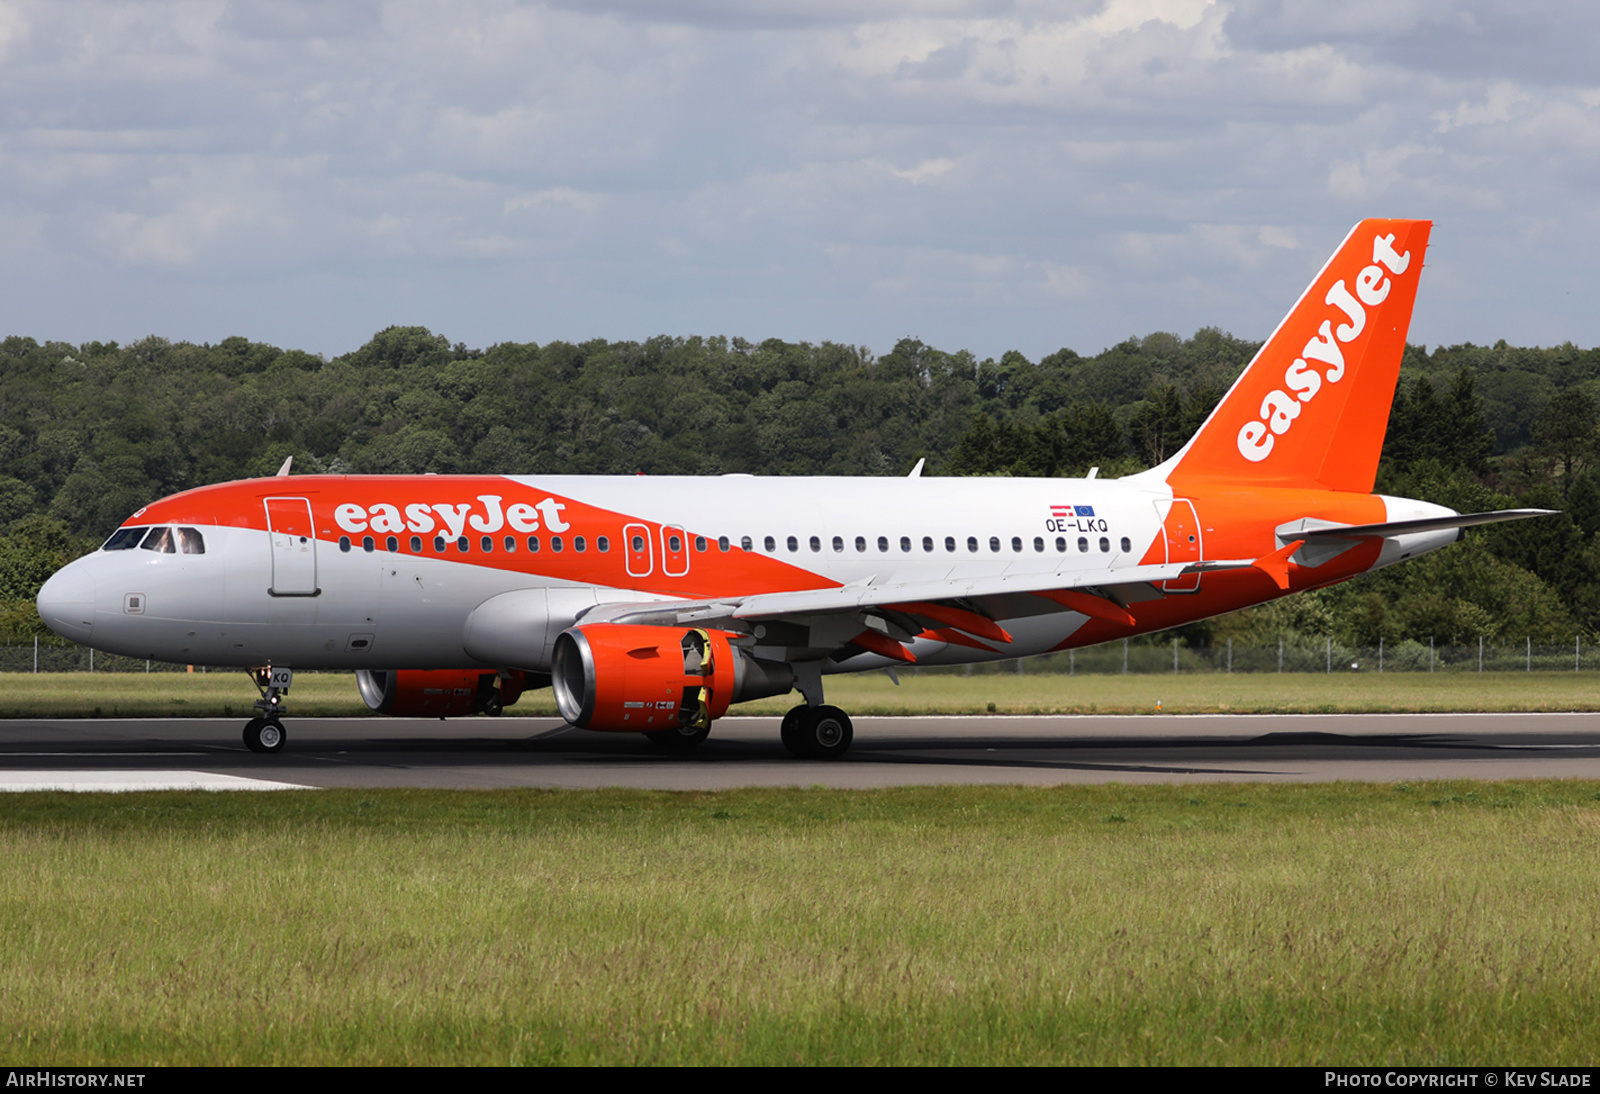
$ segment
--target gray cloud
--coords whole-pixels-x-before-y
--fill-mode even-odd
[[[0,1],[0,245],[8,331],[75,340],[162,335],[212,340],[234,333],[322,352],[344,352],[387,323],[423,323],[465,342],[714,333],[848,341],[885,349],[903,334],[987,354],[1098,348],[1133,333],[1214,325],[1264,336],[1352,222],[1365,215],[1426,215],[1438,221],[1413,335],[1426,341],[1600,342],[1585,288],[1592,283],[1600,89],[1572,60],[1593,19],[1582,7],[1545,4],[1514,28],[1495,6],[1416,2],[1328,7],[1261,0],[1098,0],[1092,3],[684,3],[563,6],[477,0],[464,3],[45,3]],[[1558,38],[1550,65],[1533,72],[1526,59]]]

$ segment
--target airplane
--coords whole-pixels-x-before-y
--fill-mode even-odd
[[[113,654],[248,669],[261,695],[242,736],[251,751],[277,753],[286,744],[282,716],[295,669],[354,670],[362,699],[382,714],[445,717],[502,711],[528,689],[551,686],[562,718],[580,729],[638,733],[663,748],[693,748],[733,703],[798,691],[803,701],[782,718],[780,741],[797,758],[836,759],[853,743],[850,716],[825,702],[824,677],[837,673],[1018,658],[1157,631],[1342,581],[1442,548],[1470,526],[1545,514],[1543,509],[1461,514],[1437,504],[1371,494],[1432,222],[1372,219],[1357,224],[1190,441],[1155,469],[1111,479],[931,478],[890,478],[477,475],[291,476],[288,461],[277,476],[201,487],[138,509],[96,552],[66,565],[40,589],[38,611],[55,633]]]

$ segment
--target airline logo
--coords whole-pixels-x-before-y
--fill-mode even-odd
[[[475,503],[411,503],[402,507],[388,502],[365,506],[354,503],[340,503],[334,510],[334,521],[347,533],[357,534],[370,531],[378,534],[408,532],[426,534],[438,530],[450,538],[460,537],[468,526],[482,534],[491,534],[507,527],[519,533],[533,533],[543,527],[554,534],[566,531],[571,526],[560,516],[567,505],[548,497],[536,503],[517,502],[503,507],[500,495],[479,495]]]
[[[1412,252],[1398,253],[1394,250],[1395,234],[1374,236],[1371,262],[1356,275],[1353,293],[1342,278],[1329,287],[1323,302],[1330,311],[1314,335],[1284,373],[1283,388],[1268,392],[1259,407],[1259,420],[1246,421],[1237,434],[1237,450],[1246,459],[1256,464],[1269,458],[1277,437],[1289,432],[1302,410],[1326,385],[1337,384],[1346,374],[1343,346],[1357,339],[1367,326],[1367,308],[1375,308],[1387,299],[1393,287],[1391,278],[1404,274],[1411,267]]]

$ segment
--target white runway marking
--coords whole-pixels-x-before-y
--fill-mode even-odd
[[[111,792],[166,790],[269,790],[314,789],[303,785],[197,771],[165,770],[134,771],[92,770],[40,770],[0,772],[0,792],[38,791]]]

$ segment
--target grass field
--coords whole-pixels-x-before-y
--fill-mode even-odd
[[[362,1063],[1094,1063],[1351,1064],[1592,1063],[1600,1046],[1600,783],[906,789],[869,792],[764,790],[725,793],[324,791],[265,794],[4,795],[0,800],[0,1023],[9,1064]]]
[[[897,688],[883,673],[826,677],[827,700],[855,715],[999,713],[1155,713],[1158,700],[1164,713],[1398,711],[1563,711],[1600,709],[1600,675],[1589,672],[1321,674],[1050,675],[1046,674],[914,675],[907,672]],[[0,718],[37,717],[247,716],[256,693],[241,671],[205,673],[108,674],[0,674]],[[298,674],[287,708],[290,716],[358,716],[368,714],[350,674]],[[553,717],[556,709],[549,690],[527,694],[510,713]],[[734,714],[780,714],[799,701],[794,695],[739,705]]]

